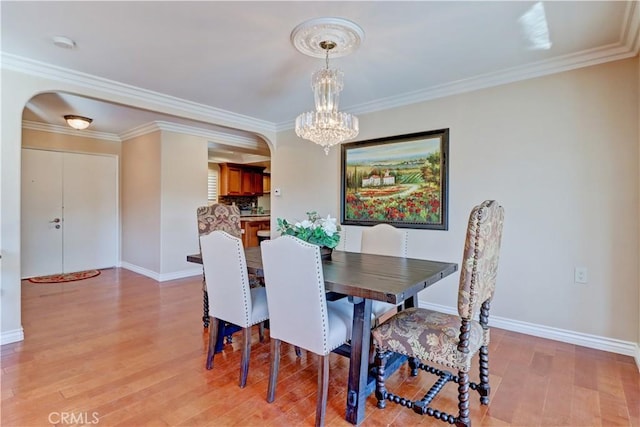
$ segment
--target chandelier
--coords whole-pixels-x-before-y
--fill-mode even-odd
[[[337,52],[342,55],[349,53],[359,46],[364,34],[358,26],[350,21],[339,18],[319,18],[300,24],[292,33],[292,41],[297,49],[308,55],[317,57],[322,53],[325,59],[325,68],[318,70],[312,75],[311,84],[314,93],[315,111],[306,112],[299,115],[295,122],[295,131],[298,136],[311,141],[323,147],[327,156],[331,147],[356,137],[359,132],[359,125],[358,118],[349,113],[339,111],[339,95],[343,88],[343,71],[329,68],[329,53]]]

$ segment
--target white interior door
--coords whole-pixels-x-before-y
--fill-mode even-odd
[[[63,272],[62,259],[62,175],[63,153],[37,150],[23,149],[22,154],[21,184],[22,188],[21,197],[21,273],[23,278],[53,274]]]
[[[21,227],[22,249],[22,278],[116,266],[118,241],[117,162],[115,157],[22,149],[22,223]]]
[[[63,167],[63,213],[64,223],[63,246],[63,266],[65,273],[97,268],[106,268],[115,266],[117,257],[117,167],[116,158],[106,156],[65,153]]]

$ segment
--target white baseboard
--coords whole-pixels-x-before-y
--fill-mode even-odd
[[[203,272],[202,267],[198,268],[169,273],[163,274],[160,275],[160,282],[178,279],[195,276],[202,276]]]
[[[153,279],[159,282],[161,282],[183,278],[195,276],[202,275],[202,267],[197,267],[192,269],[163,274],[141,267],[125,262],[121,262],[121,267]]]
[[[24,331],[22,327],[18,329],[2,332],[0,335],[0,345],[8,344],[10,343],[22,341],[24,340]]]
[[[498,328],[544,338],[591,348],[634,357],[640,370],[640,349],[637,343],[583,333],[535,324],[494,316],[490,316],[490,325]],[[457,314],[457,310],[452,307],[419,301],[419,306],[425,308],[451,314]]]

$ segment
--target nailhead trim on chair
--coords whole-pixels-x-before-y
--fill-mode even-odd
[[[245,320],[246,324],[250,325],[252,324],[251,317],[250,319],[251,314],[249,311],[249,303],[250,295],[247,294],[248,284],[245,280],[247,275],[243,274],[241,277],[243,296],[243,300],[245,312]],[[238,261],[242,266],[243,271],[246,271],[246,262],[243,257],[244,253],[244,250],[241,244],[239,244],[238,240],[231,238],[233,237],[225,232],[224,235],[228,240],[233,240],[236,245],[236,254],[238,258]]]
[[[280,237],[283,238],[293,239],[301,246],[311,247],[316,249],[317,253],[316,260],[316,277],[318,284],[318,290],[321,300],[324,296],[325,291],[322,273],[322,263],[320,255],[320,246],[306,242],[296,238],[293,236],[285,235]],[[323,333],[323,345],[324,353],[327,354],[331,352],[334,348],[328,348],[327,338],[328,322],[326,307],[326,303],[325,306],[321,306],[321,313]]]

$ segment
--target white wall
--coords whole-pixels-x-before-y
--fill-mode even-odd
[[[21,294],[20,279],[20,181],[22,112],[26,103],[43,85],[41,79],[34,78],[27,81],[20,82],[20,76],[16,73],[2,69],[1,74],[2,81],[0,147],[0,246],[2,253],[2,269],[0,273],[0,319],[1,343],[17,341],[23,338],[20,307]]]
[[[461,262],[467,217],[472,207],[486,199],[497,199],[505,208],[505,225],[497,292],[492,307],[492,315],[538,325],[634,343],[639,340],[639,194],[638,60],[634,58],[563,73],[361,116],[359,140],[444,128],[450,128],[450,160],[449,231],[410,231],[408,253],[413,257]],[[278,134],[277,147],[272,154],[272,188],[281,187],[282,196],[272,198],[272,217],[302,218],[307,209],[339,216],[339,149],[325,156],[321,148],[297,138],[292,130]],[[447,278],[421,294],[421,301],[454,307],[456,299],[457,276]],[[359,229],[346,226],[347,250],[359,250]],[[577,285],[573,278],[575,265],[588,267],[589,284]]]
[[[162,131],[162,147],[161,162],[162,166],[161,209],[161,266],[159,271],[163,275],[163,279],[182,272],[194,270],[199,274],[201,269],[186,261],[186,255],[199,252],[196,210],[198,206],[207,206],[207,182],[208,166],[207,141],[203,138]]]
[[[160,281],[201,273],[201,269],[186,261],[186,255],[198,252],[196,209],[207,204],[207,139],[165,131],[158,131],[125,141],[122,152],[123,174],[123,199],[122,203],[123,231],[123,266]]]
[[[132,267],[141,272],[160,272],[161,236],[161,151],[161,132],[157,131],[124,141],[122,145],[122,205],[122,262],[124,267]]]

